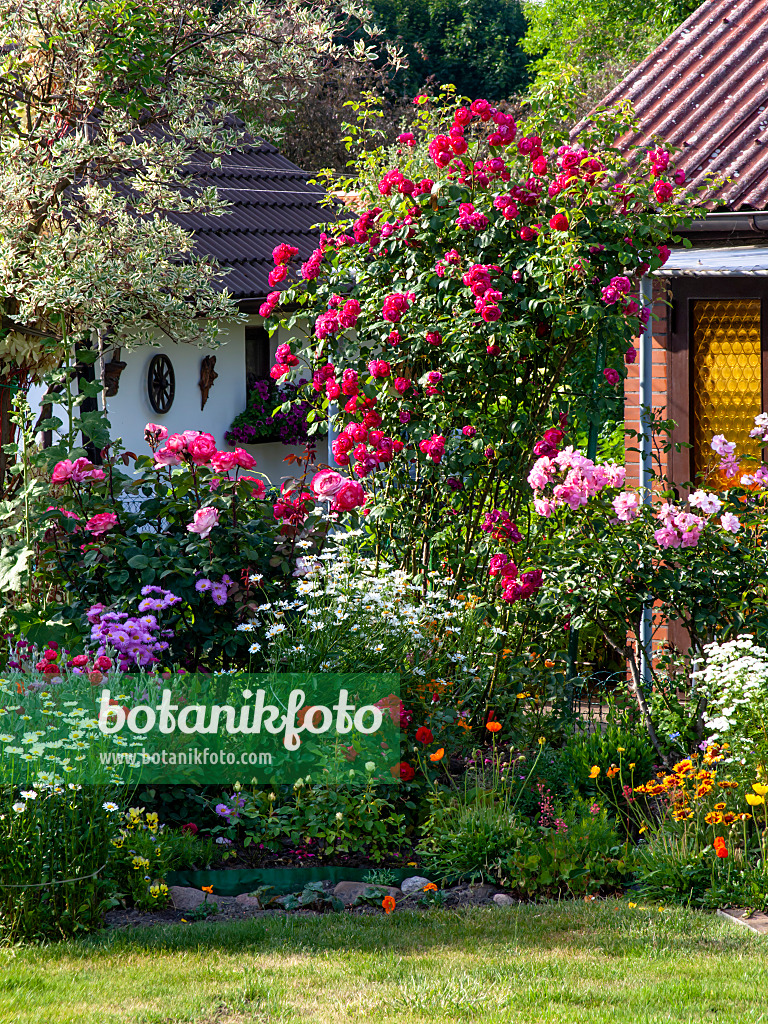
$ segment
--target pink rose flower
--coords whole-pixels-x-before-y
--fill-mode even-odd
[[[62,460],[54,467],[51,478],[53,484],[61,484],[66,482],[71,479],[73,464],[70,460]]]
[[[612,504],[618,519],[623,522],[631,522],[637,517],[640,504],[640,500],[637,494],[633,492],[622,492],[613,499]]]
[[[323,470],[315,474],[310,484],[310,487],[314,495],[321,500],[326,500],[330,498],[335,497],[345,484],[345,478],[338,473],[332,470]]]
[[[741,525],[737,516],[729,512],[727,512],[721,516],[720,521],[721,527],[726,531],[735,535],[739,532]]]
[[[216,451],[211,457],[210,462],[211,468],[218,473],[227,473],[237,465],[237,458],[236,453],[227,451],[223,452]]]
[[[187,525],[188,532],[196,533],[203,539],[207,538],[214,526],[218,525],[219,517],[219,513],[215,508],[206,506],[197,510],[194,514],[193,522]]]
[[[603,373],[606,381],[609,385],[617,385],[620,380],[620,376],[616,370],[611,367],[604,369]]]
[[[216,443],[214,438],[211,434],[205,433],[197,433],[194,437],[189,440],[187,445],[187,449],[192,458],[193,462],[197,465],[203,465],[208,463],[217,451]]]
[[[366,499],[366,495],[362,486],[358,481],[349,480],[345,480],[340,488],[336,491],[331,509],[333,511],[350,511],[362,505]]]
[[[236,448],[234,452],[236,459],[236,463],[240,468],[247,469],[253,469],[256,465],[256,460],[247,452],[241,448]]]
[[[170,448],[166,447],[154,453],[154,459],[157,466],[168,466],[180,464],[181,460],[180,456]]]
[[[118,519],[117,515],[113,513],[100,513],[90,518],[85,524],[84,529],[96,536],[101,535],[112,529],[117,525]]]

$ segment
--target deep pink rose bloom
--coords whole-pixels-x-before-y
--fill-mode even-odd
[[[557,213],[549,220],[549,225],[552,230],[559,231],[567,231],[569,228],[569,224],[567,216],[563,213]]]
[[[321,500],[326,500],[335,496],[345,484],[345,478],[338,473],[332,470],[323,470],[315,474],[310,484],[311,489],[314,495]]]
[[[237,457],[235,452],[225,451],[216,451],[210,459],[211,468],[218,473],[227,473],[236,466],[238,465]]]
[[[203,465],[211,461],[212,456],[217,453],[217,448],[215,440],[211,434],[203,433],[199,433],[188,442],[187,450],[192,457],[193,461],[196,465]]]
[[[187,437],[183,434],[176,433],[169,436],[166,443],[166,448],[172,452],[179,453],[186,451],[187,447]]]
[[[233,454],[235,455],[236,463],[240,468],[247,469],[253,469],[256,465],[256,460],[247,452],[241,448],[236,448]]]
[[[87,480],[97,480],[104,479],[104,471],[94,466],[88,459],[81,457],[74,461],[71,466],[71,478],[73,482],[83,482]]]
[[[61,460],[54,468],[52,474],[51,479],[54,484],[61,484],[66,482],[71,479],[73,463],[69,460]]]
[[[476,428],[472,425],[469,424],[462,427],[462,434],[470,439],[476,435]]]
[[[263,498],[266,493],[266,484],[261,480],[255,477],[249,476],[241,476],[239,479],[240,484],[244,481],[248,483],[251,487],[251,497],[259,499]]]
[[[218,524],[219,518],[219,513],[214,507],[204,507],[199,509],[195,512],[193,522],[187,525],[187,531],[199,534],[201,539],[207,538],[214,526]]]
[[[672,198],[674,190],[672,185],[668,182],[662,181],[656,181],[653,188],[655,197],[660,204],[662,204],[668,201]]]
[[[349,480],[345,480],[340,488],[336,491],[331,509],[333,511],[350,511],[355,508],[359,507],[366,501],[366,496],[362,485],[357,481]]]
[[[637,353],[636,349],[633,347],[629,347],[626,352],[624,357],[626,365],[631,365],[636,361]]]
[[[616,370],[609,367],[603,371],[605,378],[608,384],[613,385],[618,384],[620,380],[620,376]]]
[[[117,515],[112,513],[102,513],[93,516],[86,522],[84,529],[96,536],[98,536],[114,528],[118,521]]]

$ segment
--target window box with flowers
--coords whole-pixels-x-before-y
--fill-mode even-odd
[[[311,405],[305,401],[295,402],[302,382],[277,385],[273,379],[255,379],[249,391],[245,410],[236,417],[225,435],[226,442],[231,445],[254,444],[279,442],[288,445],[302,444],[308,439],[307,428],[307,414]],[[289,401],[293,403],[288,412],[278,411],[283,404]]]

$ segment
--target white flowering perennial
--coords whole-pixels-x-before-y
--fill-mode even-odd
[[[445,674],[455,680],[477,676],[481,665],[491,666],[502,630],[486,622],[484,614],[463,598],[452,597],[448,588],[454,583],[439,572],[429,574],[426,586],[401,571],[360,556],[346,534],[338,537],[318,556],[304,554],[294,600],[258,606],[259,621],[254,620],[253,629],[271,668],[278,671],[390,671],[412,676],[423,687],[446,684]]]
[[[703,721],[713,737],[721,743],[729,743],[733,758],[744,763],[755,760],[764,762],[768,754],[768,650],[755,643],[752,635],[741,635],[734,640],[719,644],[711,644],[705,647],[706,663],[700,674],[702,689],[710,702]]]

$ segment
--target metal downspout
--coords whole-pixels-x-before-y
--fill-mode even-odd
[[[641,440],[640,451],[640,484],[643,502],[649,505],[651,501],[652,453],[652,439],[650,418],[653,396],[653,320],[650,316],[641,337],[639,365],[639,395]],[[651,666],[652,642],[652,609],[646,606],[643,610],[640,630],[641,650],[641,677],[644,686],[649,686],[652,678]],[[641,305],[652,309],[652,280],[645,274],[641,280],[640,289]]]

